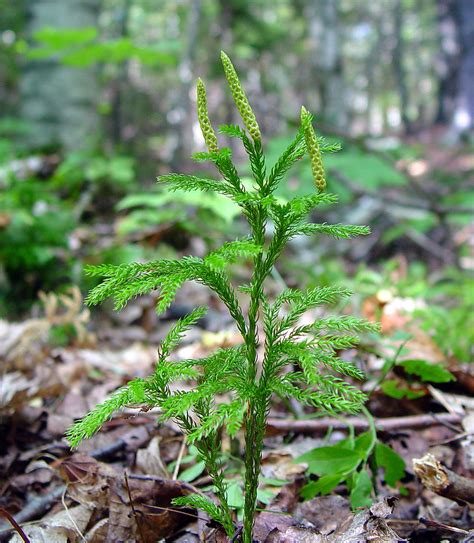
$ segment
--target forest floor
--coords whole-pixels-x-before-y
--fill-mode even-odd
[[[208,356],[214,350],[239,344],[241,339],[222,307],[199,286],[192,285],[181,290],[177,303],[162,317],[156,316],[153,297],[143,297],[116,314],[107,306],[91,316],[77,288],[64,295],[42,295],[42,311],[21,322],[0,321],[0,541],[43,543],[190,542],[227,540],[215,525],[199,512],[172,507],[171,499],[195,492],[211,493],[211,482],[193,447],[186,445],[181,430],[171,422],[158,424],[155,410],[126,409],[104,425],[101,431],[72,452],[63,436],[70,425],[130,379],[148,376],[153,370],[158,345],[174,322],[200,304],[212,308],[198,326],[190,330],[173,356],[178,360]],[[320,543],[399,542],[426,543],[474,541],[474,364],[459,363],[455,356],[446,356],[434,338],[410,314],[427,303],[424,297],[394,294],[392,280],[414,281],[407,274],[410,258],[404,255],[390,278],[384,276],[377,291],[364,297],[360,316],[382,324],[380,338],[364,338],[359,348],[340,353],[342,358],[354,361],[368,376],[362,387],[369,397],[364,415],[334,418],[274,398],[269,416],[264,449],[255,538],[263,542],[311,542]],[[442,152],[431,142],[432,133],[426,135],[424,159],[397,164],[417,187],[418,177],[439,169],[462,176],[474,168],[472,154]],[[243,507],[242,476],[243,435],[230,439],[223,435],[222,452],[228,466],[229,496],[238,528]],[[472,235],[472,225],[463,225],[451,247],[453,252]],[[456,341],[466,344],[460,319],[450,325],[460,329]],[[335,453],[321,469],[321,450]],[[163,230],[152,231],[152,244],[162,240]],[[366,439],[361,458],[353,462],[354,452]],[[300,325],[315,319],[320,314],[306,315]],[[472,246],[464,258],[472,268]],[[440,242],[433,251],[439,263]],[[346,462],[346,475],[342,477],[340,463]],[[182,382],[177,388],[184,390],[191,385]],[[414,247],[419,252],[425,238]],[[440,321],[454,314],[443,313]]]
[[[194,510],[180,510],[170,504],[173,497],[209,490],[210,481],[193,448],[186,446],[179,428],[171,423],[157,424],[157,414],[130,408],[104,425],[101,432],[72,452],[63,437],[67,427],[127,380],[148,375],[153,370],[157,345],[175,319],[198,303],[210,303],[212,310],[200,326],[190,331],[175,354],[177,359],[205,356],[217,348],[238,344],[240,339],[217,304],[198,287],[191,287],[181,295],[182,304],[159,321],[153,311],[153,299],[138,300],[118,315],[99,314],[92,320],[77,290],[64,297],[44,296],[44,315],[18,323],[0,322],[0,356],[3,366],[0,388],[1,435],[0,540],[14,542],[154,542],[162,540],[179,542],[226,541],[216,526]],[[409,542],[474,541],[473,520],[474,484],[474,377],[472,365],[449,365],[457,381],[419,385],[424,396],[414,399],[389,397],[380,390],[380,382],[400,374],[400,368],[387,367],[378,347],[363,342],[358,354],[349,350],[344,356],[358,360],[371,378],[362,386],[371,395],[366,407],[375,422],[377,443],[388,446],[396,453],[382,469],[371,459],[358,471],[369,470],[371,489],[365,493],[365,507],[351,508],[356,503],[349,482],[338,484],[326,495],[309,496],[300,490],[318,479],[308,473],[308,463],[297,458],[319,447],[333,445],[371,429],[368,417],[328,418],[276,400],[272,405],[263,455],[262,474],[255,539],[270,542]],[[228,492],[238,520],[242,505],[241,475],[242,437],[222,442],[229,467],[227,475],[233,480]],[[412,338],[405,345],[406,357],[437,362],[443,357],[429,336],[411,328]],[[376,298],[365,305],[366,317],[373,318],[373,303],[382,309],[383,328],[410,329],[401,307]],[[75,340],[70,345],[52,347],[50,330],[59,324],[75,328]]]

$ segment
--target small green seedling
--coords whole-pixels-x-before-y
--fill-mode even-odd
[[[420,398],[426,395],[427,389],[424,383],[443,383],[455,381],[455,376],[440,363],[431,363],[421,359],[407,359],[399,361],[399,357],[404,351],[404,347],[408,340],[411,336],[408,337],[397,349],[394,357],[386,361],[382,370],[382,375],[376,382],[375,387],[380,385],[380,389],[388,396],[397,399],[405,398],[409,400]],[[396,367],[401,368],[406,376],[404,380],[396,379],[387,379],[385,378],[391,370]]]
[[[114,413],[125,406],[162,409],[160,420],[174,419],[197,450],[212,480],[217,503],[200,493],[177,499],[174,504],[202,509],[215,521],[221,524],[230,539],[238,533],[229,502],[228,485],[221,460],[221,436],[224,431],[233,436],[242,428],[245,436],[243,525],[241,538],[244,543],[251,543],[256,508],[264,434],[272,395],[296,399],[305,405],[331,413],[360,411],[366,397],[358,388],[344,381],[338,374],[360,379],[364,376],[353,364],[340,359],[337,352],[358,343],[357,332],[377,329],[374,324],[349,316],[323,318],[309,324],[298,325],[299,318],[309,309],[351,295],[347,289],[337,285],[306,290],[286,289],[271,302],[266,292],[267,280],[287,243],[294,237],[327,234],[337,238],[349,238],[370,233],[365,226],[313,223],[307,218],[314,207],[336,203],[337,197],[325,192],[326,184],[321,153],[335,150],[314,133],[311,115],[302,107],[300,128],[295,138],[272,167],[267,170],[259,126],[230,59],[223,52],[221,58],[232,95],[245,127],[222,126],[220,132],[240,139],[249,158],[254,184],[250,189],[243,184],[228,148],[220,148],[208,114],[204,83],[198,80],[198,118],[208,150],[194,156],[199,161],[211,161],[222,177],[218,180],[183,174],[170,174],[160,178],[159,182],[168,184],[170,190],[209,191],[224,195],[237,204],[249,225],[250,233],[248,237],[227,243],[204,258],[189,256],[175,260],[163,260],[114,266],[102,265],[87,269],[90,275],[102,277],[103,281],[90,292],[87,301],[91,306],[113,296],[117,310],[123,308],[130,299],[157,289],[161,292],[156,308],[160,314],[169,307],[182,283],[194,280],[209,287],[226,306],[242,337],[242,345],[221,349],[208,357],[195,360],[171,361],[170,355],[188,328],[196,323],[207,311],[202,306],[177,322],[160,345],[155,372],[149,378],[132,380],[68,430],[67,437],[72,447],[77,447],[81,441],[92,436]],[[305,156],[309,155],[317,192],[282,203],[274,195],[278,185],[293,164]],[[238,286],[232,284],[226,272],[226,265],[240,259],[250,259],[253,265],[249,283]],[[194,384],[191,390],[172,390],[170,383],[186,379]],[[248,296],[248,309],[244,311],[236,291]]]
[[[398,485],[401,493],[405,490],[397,484],[405,476],[405,462],[392,448],[378,440],[374,423],[370,414],[366,411],[370,425],[369,430],[355,437],[352,430],[348,438],[340,441],[336,445],[319,447],[307,452],[294,460],[298,463],[304,463],[308,465],[307,471],[309,475],[318,476],[317,480],[308,482],[301,490],[301,494],[304,499],[311,499],[318,495],[324,495],[329,493],[343,482],[348,488],[352,508],[370,506],[376,493],[376,475],[379,468],[384,469],[384,479],[387,485],[394,488]]]

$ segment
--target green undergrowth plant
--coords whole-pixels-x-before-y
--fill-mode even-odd
[[[0,198],[0,317],[18,318],[29,309],[36,299],[40,290],[52,291],[71,283],[73,276],[73,268],[68,247],[68,236],[77,225],[72,208],[63,200],[54,195],[48,181],[33,178],[21,179],[13,176],[7,180],[6,188]]]
[[[370,233],[366,226],[312,223],[308,216],[315,207],[336,203],[336,197],[325,192],[326,184],[321,154],[335,149],[314,133],[311,115],[302,107],[300,128],[294,139],[271,168],[266,165],[259,126],[230,59],[222,52],[224,70],[235,103],[245,126],[222,126],[219,132],[240,139],[249,158],[253,179],[253,188],[244,186],[228,148],[221,148],[208,116],[205,86],[198,80],[198,118],[208,151],[195,154],[194,159],[213,163],[221,176],[219,180],[175,173],[158,178],[160,183],[167,183],[170,190],[209,191],[224,195],[238,205],[249,226],[250,233],[247,237],[226,243],[203,258],[191,256],[115,266],[101,265],[88,269],[89,274],[103,278],[102,282],[89,293],[88,304],[97,304],[112,296],[118,311],[133,297],[159,289],[160,293],[156,309],[160,314],[170,306],[177,291],[185,281],[196,281],[209,287],[225,305],[242,337],[242,345],[221,349],[207,357],[195,360],[171,361],[170,356],[185,332],[205,314],[207,308],[199,307],[176,323],[161,344],[154,373],[149,378],[132,380],[69,429],[67,436],[71,446],[77,447],[82,440],[90,437],[117,411],[126,406],[161,408],[160,420],[174,419],[195,447],[212,480],[216,502],[199,493],[174,500],[175,504],[204,510],[213,520],[221,524],[229,538],[240,537],[244,543],[251,543],[255,515],[264,435],[271,398],[275,395],[285,398],[295,398],[303,404],[330,413],[359,411],[366,397],[357,387],[346,382],[341,376],[360,379],[364,376],[358,368],[338,356],[339,351],[357,344],[357,332],[375,330],[375,325],[351,316],[327,317],[300,326],[300,317],[309,309],[349,296],[350,292],[342,286],[315,287],[305,291],[286,289],[272,301],[266,293],[267,279],[289,240],[297,236],[328,235],[338,238],[349,238]],[[221,432],[234,435],[242,428],[245,441],[243,526],[239,536],[230,505],[224,465],[221,460]],[[309,155],[317,192],[284,203],[273,195],[279,183],[293,164],[305,155]],[[234,286],[226,272],[227,264],[244,259],[253,262],[249,283]],[[175,390],[170,384],[187,379],[193,383],[191,390]],[[245,307],[240,298],[247,298]]]
[[[182,191],[169,192],[161,187],[159,191],[130,194],[120,201],[117,206],[117,210],[128,213],[120,222],[118,229],[119,235],[128,235],[132,233],[146,231],[150,229],[156,230],[159,226],[169,226],[187,233],[197,235],[209,242],[216,237],[216,231],[226,233],[232,229],[234,220],[240,215],[240,208],[230,200],[219,194],[212,192],[193,193]]]
[[[316,480],[309,481],[301,490],[301,496],[305,499],[311,499],[318,495],[327,495],[341,483],[345,484],[349,492],[350,502],[353,509],[371,505],[377,493],[377,473],[379,469],[384,469],[384,480],[387,485],[393,488],[397,488],[402,495],[407,490],[400,484],[400,480],[405,476],[405,462],[392,448],[378,439],[374,422],[367,410],[366,412],[369,424],[369,430],[355,436],[353,427],[349,426],[349,436],[333,445],[315,448],[295,459],[296,463],[304,463],[308,464],[307,473],[312,477],[317,476]]]

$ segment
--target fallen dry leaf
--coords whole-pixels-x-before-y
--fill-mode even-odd
[[[89,530],[85,536],[85,542],[90,543],[102,543],[106,538],[108,530],[109,520],[108,518],[104,518],[99,521]]]
[[[316,531],[311,529],[291,526],[283,531],[279,531],[277,527],[272,531],[266,539],[264,543],[325,543],[329,541],[326,537]]]
[[[116,470],[107,464],[99,462],[88,455],[77,453],[66,459],[53,464],[67,484],[68,492],[68,496],[78,503],[84,506],[100,512],[108,507],[108,488],[110,480],[115,478],[117,474]]]
[[[351,511],[349,501],[345,498],[335,494],[325,496],[319,496],[313,499],[298,504],[294,516],[298,522],[310,522],[315,529],[322,534],[327,535],[335,531],[340,524],[351,515]]]
[[[0,376],[0,413],[7,414],[18,410],[27,403],[34,399],[58,396],[65,390],[63,384],[58,381],[54,368],[49,365],[44,364],[37,367],[34,376],[28,378],[21,373],[16,371]]]
[[[302,485],[302,480],[300,480],[284,486],[269,506],[267,511],[263,511],[257,516],[254,529],[254,536],[257,541],[266,541],[270,533],[276,529],[279,532],[285,532],[289,527],[293,526],[295,521],[291,513],[294,509],[299,499],[299,491]]]
[[[23,527],[25,533],[32,543],[79,543],[84,541],[83,534],[87,527],[92,515],[91,509],[83,505],[79,505],[59,512],[50,517],[47,517],[37,524]],[[18,534],[14,534],[8,543],[23,543],[23,539]]]
[[[144,476],[142,477],[130,475],[127,480],[123,476],[117,477],[111,482],[109,489],[109,525],[106,543],[115,543],[129,538],[133,541],[139,541],[143,543],[156,543],[157,540],[170,537],[193,518],[185,514],[171,505],[171,499],[188,494],[195,491],[190,485],[182,482]]]
[[[192,518],[171,506],[172,499],[195,491],[195,489],[186,483],[149,475],[137,475],[131,474],[126,477],[124,473],[107,464],[98,461],[84,454],[78,453],[67,459],[56,463],[55,466],[67,484],[67,496],[93,512],[96,519],[107,516],[108,522],[93,528],[96,532],[102,534],[107,533],[105,539],[99,540],[97,534],[93,535],[96,541],[115,543],[119,541],[139,541],[143,543],[154,543],[162,537],[167,537]]]
[[[46,342],[51,325],[46,319],[30,319],[20,323],[12,323],[5,321],[0,321],[0,359],[5,370],[15,369],[18,370],[30,369],[40,360],[45,357],[41,351],[41,346]]]
[[[331,543],[402,543],[404,540],[397,535],[388,525],[385,519],[392,514],[396,499],[392,498],[386,498],[382,501],[375,503],[369,508],[356,514],[352,520],[348,520],[336,533],[330,536]]]
[[[38,484],[43,485],[51,482],[54,475],[54,470],[49,466],[45,460],[39,459],[41,460],[34,460],[25,468],[25,472],[12,478],[10,484],[17,489],[24,490],[31,485]]]
[[[324,534],[313,527],[294,526],[297,520],[293,518],[293,525],[285,526],[282,530],[277,524],[264,540],[267,543],[385,543],[401,543],[405,541],[389,527],[385,519],[392,514],[395,501],[395,498],[388,498],[374,504],[369,508],[347,518],[338,519],[339,521],[337,530],[329,534]],[[307,519],[301,519],[308,523]],[[337,511],[333,513],[337,516]]]
[[[145,474],[154,475],[165,478],[169,478],[170,474],[163,463],[161,458],[160,445],[161,437],[155,435],[151,440],[146,449],[140,449],[137,451],[135,463],[138,470]]]

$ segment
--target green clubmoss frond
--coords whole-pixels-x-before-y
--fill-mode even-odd
[[[209,415],[200,421],[200,425],[191,432],[188,437],[191,442],[195,442],[201,440],[224,426],[231,437],[235,435],[242,425],[245,407],[241,400],[234,400],[232,402],[218,405]]]
[[[349,239],[361,235],[370,235],[370,229],[364,226],[336,224],[334,225],[308,223],[295,229],[294,235],[312,235],[321,233],[329,235],[337,239]]]
[[[312,325],[312,330],[317,331],[315,330],[327,329],[335,331],[374,332],[380,332],[380,324],[367,321],[367,320],[351,316],[352,315],[344,315],[342,316],[331,316],[320,319]]]
[[[236,197],[240,193],[233,185],[225,182],[202,178],[193,175],[175,174],[170,174],[158,177],[158,182],[168,184],[170,190],[175,191],[180,190],[189,192],[190,191],[198,191],[219,193],[232,198]]]
[[[104,423],[111,419],[114,414],[126,406],[146,403],[146,398],[144,392],[143,380],[135,380],[118,390],[104,402],[96,406],[93,410],[67,430],[66,434],[66,438],[72,448],[76,448],[84,439],[88,439],[98,432]]]
[[[173,349],[177,346],[188,329],[202,319],[207,312],[207,307],[198,307],[189,314],[178,320],[174,326],[170,329],[162,342],[158,351],[159,355],[159,361],[164,361],[169,356]]]
[[[294,292],[293,297],[290,301],[290,308],[287,315],[281,321],[278,328],[280,333],[293,327],[301,316],[310,309],[323,304],[332,304],[341,298],[350,296],[351,292],[347,289],[343,287],[331,286],[333,287],[316,287],[303,292]]]
[[[205,263],[217,268],[222,268],[240,258],[245,259],[253,258],[258,254],[262,253],[263,247],[255,243],[252,238],[248,238],[224,243],[220,249],[212,252],[204,259]]]
[[[216,134],[209,119],[205,87],[200,79],[197,84],[198,119],[209,152],[195,154],[195,160],[211,162],[221,178],[215,179],[186,174],[168,174],[157,179],[172,191],[208,191],[224,195],[238,205],[249,227],[249,236],[226,243],[203,258],[191,256],[115,266],[106,264],[87,268],[88,274],[102,281],[88,293],[87,303],[93,305],[112,297],[117,309],[124,307],[132,298],[157,291],[157,313],[165,312],[174,301],[178,290],[186,281],[195,281],[208,287],[225,305],[241,335],[241,345],[222,349],[200,359],[173,361],[171,355],[188,329],[202,320],[207,309],[200,307],[176,322],[161,343],[154,372],[149,378],[131,381],[69,429],[66,436],[73,447],[92,435],[116,412],[127,406],[160,407],[162,420],[173,418],[188,439],[193,442],[212,482],[218,505],[200,494],[176,499],[175,505],[199,508],[224,527],[229,539],[236,538],[222,461],[221,436],[224,431],[233,436],[242,428],[245,433],[245,500],[242,541],[251,543],[266,421],[273,393],[329,413],[358,412],[366,399],[362,392],[342,378],[364,379],[363,372],[355,365],[338,357],[340,352],[354,347],[359,341],[356,333],[377,331],[377,325],[349,316],[328,316],[306,324],[298,324],[304,312],[323,304],[332,304],[351,293],[342,286],[315,287],[307,290],[285,289],[271,302],[267,280],[288,242],[298,235],[327,234],[341,240],[368,234],[370,229],[363,226],[309,222],[313,208],[336,203],[337,197],[327,192],[321,153],[337,151],[340,145],[329,143],[314,133],[311,115],[302,107],[300,130],[268,172],[258,124],[230,59],[222,52],[224,71],[246,130],[234,125],[221,126],[221,133],[240,140],[248,156],[252,182],[242,181],[229,148],[219,149]],[[274,193],[289,170],[305,153],[309,155],[318,193],[284,201]],[[244,284],[234,286],[226,270],[227,264],[245,259],[252,272]],[[263,319],[264,345],[260,338],[259,315]],[[183,389],[175,385],[184,381],[191,385]]]
[[[213,502],[207,496],[196,494],[172,499],[173,505],[191,508],[204,511],[212,520],[222,525],[225,529],[228,536],[232,538],[234,531],[234,527],[231,522],[230,525],[224,510]]]

